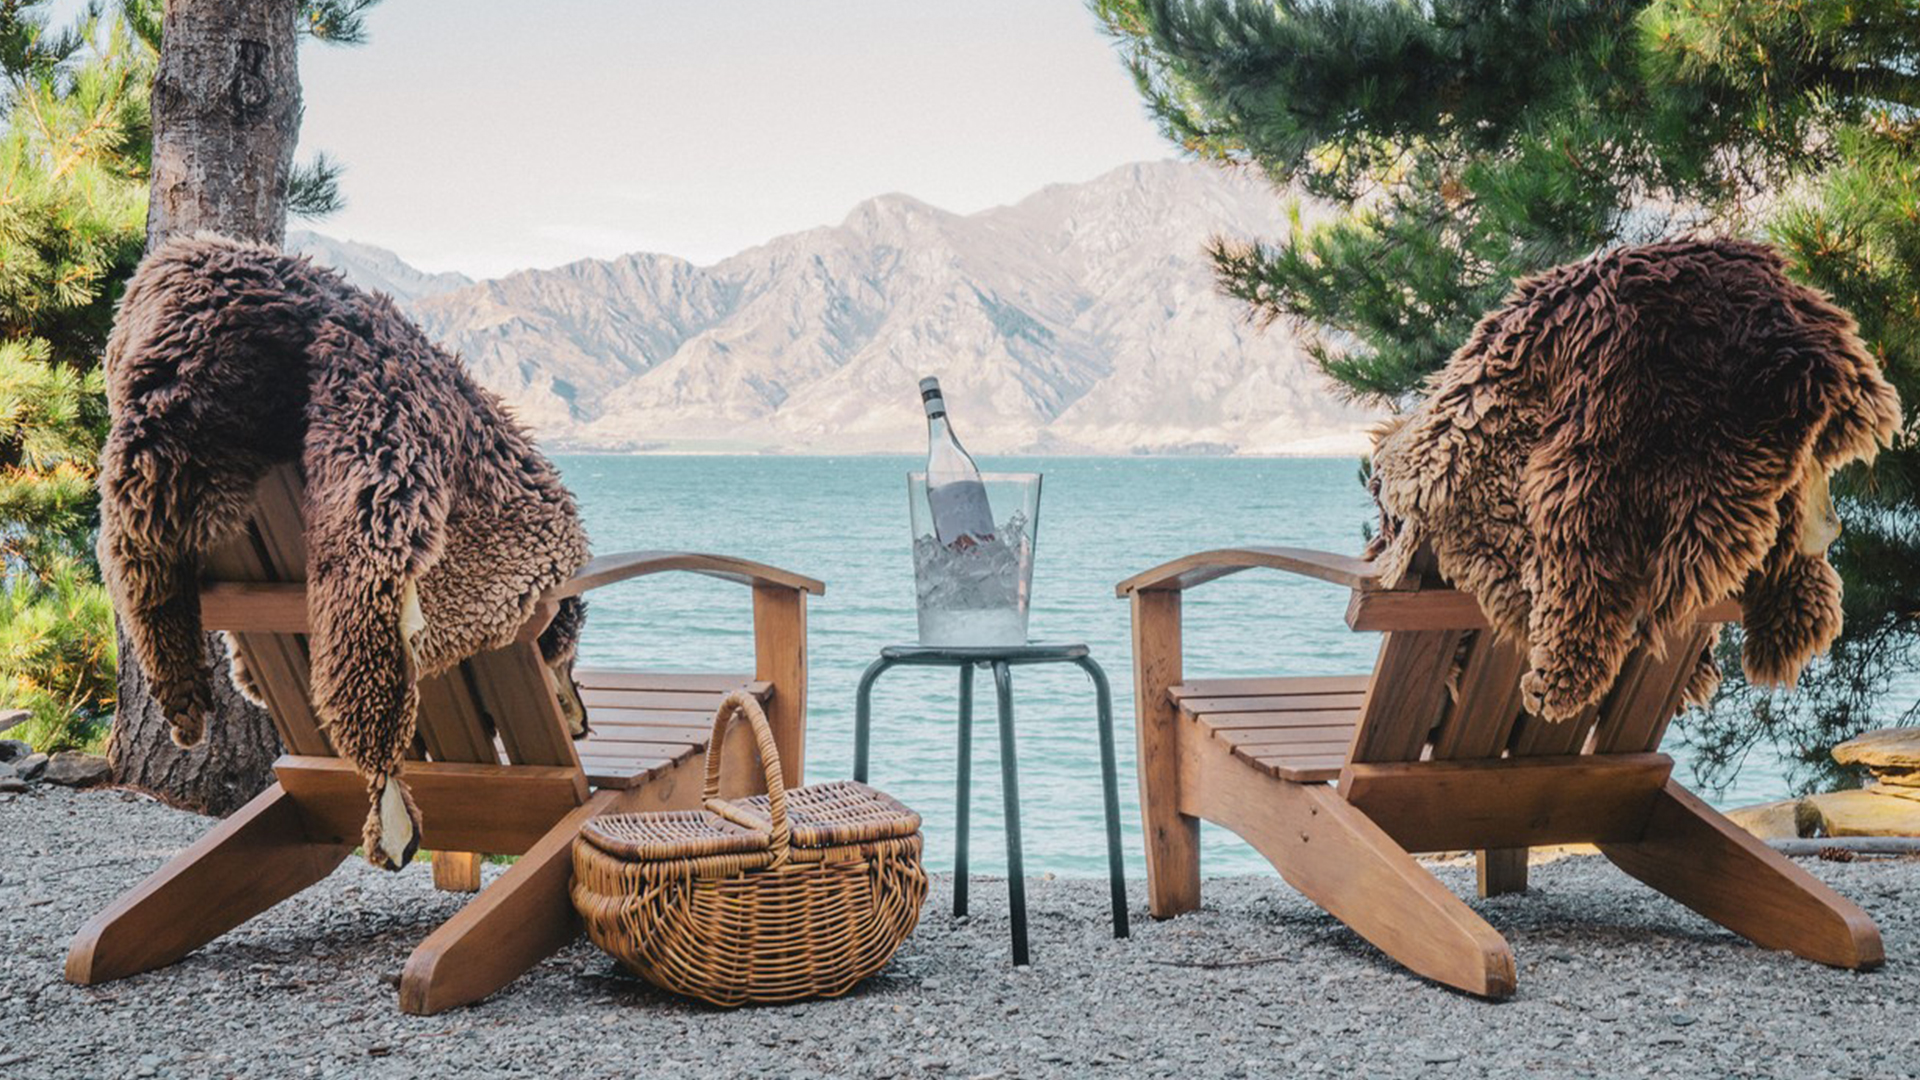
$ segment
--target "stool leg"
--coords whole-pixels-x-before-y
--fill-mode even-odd
[[[1111,688],[1103,670],[1089,658],[1076,661],[1091,678],[1095,688],[1109,866],[1110,890],[1115,938],[1127,938],[1129,934],[1124,858],[1122,848],[1117,773],[1117,760],[1114,741]]]
[[[958,746],[955,869],[953,912],[956,917],[967,916],[969,876],[969,843],[973,698],[973,664],[962,664],[959,673]]]
[[[1013,962],[1016,967],[1029,964],[1024,871],[1021,836],[1011,676],[1009,665],[996,661],[993,665],[998,702],[1003,782],[1003,793],[1008,870]]]
[[[872,688],[879,675],[892,664],[882,656],[866,668],[858,684],[856,697],[854,781],[867,783],[869,772],[869,762]]]

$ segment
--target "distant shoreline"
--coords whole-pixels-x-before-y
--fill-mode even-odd
[[[714,457],[837,458],[913,458],[925,455],[916,450],[829,449],[790,449],[748,445],[726,446],[692,446],[680,444],[623,448],[587,447],[542,441],[543,450],[556,455],[591,457]],[[1152,451],[1119,452],[1040,450],[980,450],[981,457],[1135,460],[1237,460],[1348,459],[1363,457],[1369,452],[1365,446],[1346,446],[1322,449],[1214,452]]]

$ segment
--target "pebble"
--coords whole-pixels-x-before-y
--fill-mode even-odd
[[[414,946],[469,899],[435,891],[425,869],[390,875],[351,858],[326,881],[167,968],[90,989],[60,977],[68,940],[86,920],[211,827],[207,819],[115,793],[42,786],[32,798],[0,807],[0,910],[18,911],[0,948],[0,1075],[9,1080],[102,1076],[325,1077],[661,1076],[1027,1080],[1304,1076],[1915,1077],[1909,1044],[1920,979],[1920,860],[1801,861],[1800,866],[1864,905],[1880,924],[1891,963],[1873,974],[1835,971],[1743,943],[1590,856],[1533,867],[1531,894],[1470,902],[1513,943],[1521,989],[1511,1002],[1495,1005],[1441,989],[1400,969],[1271,875],[1206,881],[1200,912],[1163,922],[1146,917],[1144,881],[1133,880],[1134,939],[1111,939],[1104,880],[1060,879],[1030,893],[1035,965],[1010,970],[1002,883],[980,880],[974,918],[959,924],[944,914],[952,881],[937,874],[921,926],[889,972],[841,998],[789,1007],[721,1011],[671,998],[634,978],[582,941],[477,1005],[426,1018],[399,1013],[392,983]],[[1471,866],[1439,867],[1445,885],[1471,898]],[[1276,955],[1286,960],[1232,968],[1179,966]]]

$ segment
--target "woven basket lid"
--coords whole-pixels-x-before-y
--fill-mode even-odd
[[[843,780],[800,787],[786,792],[792,846],[813,849],[909,836],[921,830],[921,816],[891,796],[859,782]],[[740,826],[759,831],[772,830],[767,796],[762,795],[748,798],[710,801],[710,808]]]
[[[770,827],[738,823],[705,810],[610,815],[589,819],[580,830],[580,837],[608,854],[631,859],[650,860],[684,858],[766,850],[770,844]]]

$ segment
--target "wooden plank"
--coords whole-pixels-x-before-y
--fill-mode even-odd
[[[1616,703],[1608,701],[1609,722],[1597,730],[1595,746],[1597,753],[1622,753],[1657,749],[1672,716],[1679,711],[1681,699],[1700,652],[1712,631],[1709,626],[1683,633],[1682,640],[1670,647],[1664,659],[1649,658],[1639,678]],[[1621,687],[1616,685],[1614,693],[1621,694]]]
[[[310,631],[305,583],[291,583],[224,580],[215,579],[202,586],[200,597],[203,624],[207,630],[221,630],[242,634],[285,635],[306,634]],[[209,573],[224,576],[221,569],[209,558]]]
[[[749,560],[705,553],[666,551],[638,551],[595,557],[567,583],[547,594],[555,599],[579,595],[593,589],[636,577],[671,571],[687,571],[748,585],[821,595],[825,586],[817,580]]]
[[[1353,708],[1344,709],[1286,712],[1215,713],[1193,718],[1211,730],[1247,730],[1307,727],[1344,727],[1350,730],[1357,725],[1360,712],[1357,702]]]
[[[65,978],[78,985],[93,985],[164,966],[325,877],[349,855],[359,838],[315,841],[308,835],[305,818],[293,796],[275,783],[86,923],[74,938],[66,960]]]
[[[1365,700],[1365,693],[1331,693],[1230,697],[1186,698],[1180,702],[1181,711],[1193,715],[1225,715],[1235,713],[1301,711],[1322,711],[1332,709],[1361,709]]]
[[[1601,705],[1594,729],[1595,752],[1612,752],[1623,724],[1630,723],[1635,713],[1649,706],[1642,697],[1643,687],[1649,677],[1659,678],[1655,670],[1659,664],[1645,646],[1632,650],[1625,661],[1620,672]]]
[[[1364,693],[1372,676],[1363,674],[1335,676],[1227,678],[1215,678],[1192,680],[1171,688],[1170,692],[1175,699],[1333,693]]]
[[[1669,777],[1673,761],[1661,754],[1618,754],[1468,761],[1436,761],[1349,765],[1339,779],[1342,794],[1410,852],[1536,846],[1547,844],[1631,839],[1641,836],[1653,798]]]
[[[672,711],[637,710],[600,706],[590,709],[590,724],[595,730],[605,726],[654,726],[697,729],[703,732],[711,729],[715,710],[695,711],[686,710]]]
[[[1392,838],[1325,784],[1286,782],[1233,759],[1225,748],[1208,739],[1183,742],[1179,786],[1181,810],[1232,830],[1267,858],[1290,885],[1398,962],[1424,977],[1479,995],[1502,998],[1513,993],[1517,979],[1511,951],[1499,934],[1396,844]]]
[[[1181,810],[1180,760],[1183,725],[1180,712],[1167,690],[1183,682],[1181,593],[1169,590],[1133,591],[1130,603],[1134,663],[1138,760],[1137,771],[1148,876],[1149,909],[1155,918],[1166,918],[1197,909],[1200,901],[1199,819]]]
[[[484,719],[462,666],[457,665],[442,674],[419,682],[418,728],[434,760],[476,763],[497,763],[499,759],[493,739],[487,732]]]
[[[1677,649],[1682,654],[1677,675],[1667,699],[1650,714],[1656,721],[1644,737],[1637,740],[1637,747],[1655,751],[1664,740],[1665,734],[1674,719],[1684,708],[1685,693],[1700,657],[1716,636],[1716,627],[1697,627]]]
[[[1510,747],[1513,756],[1556,756],[1580,753],[1585,745],[1601,707],[1593,704],[1578,715],[1563,721],[1554,722],[1529,714],[1522,715],[1516,722]]]
[[[659,742],[690,745],[704,745],[709,735],[709,727],[681,726],[654,726],[608,723],[595,719],[588,738],[576,744],[576,752],[584,752],[585,746],[601,742]]]
[[[711,691],[671,692],[667,691],[632,691],[582,687],[581,701],[591,709],[606,708],[619,708],[637,710],[683,711],[704,712],[709,720],[726,693]],[[769,700],[763,697],[763,705]]]
[[[657,691],[671,693],[712,693],[722,695],[734,689],[744,687],[756,696],[764,699],[772,690],[772,683],[755,680],[751,674],[653,672],[603,668],[576,667],[573,675],[583,690]]]
[[[406,764],[401,777],[422,814],[421,846],[433,850],[519,854],[539,839],[547,827],[579,805],[587,796],[587,781],[577,767],[422,762]],[[347,762],[339,758],[285,756],[274,765],[280,784],[299,803],[315,841],[357,843],[368,811],[366,783]]]
[[[1408,761],[1417,759],[1447,700],[1447,679],[1455,663],[1460,634],[1457,630],[1392,632],[1384,636],[1350,757],[1355,762]]]
[[[632,790],[655,782],[657,772],[681,762],[681,758],[653,758],[641,760],[622,759],[612,760],[593,758],[582,762],[590,783],[597,789]],[[703,759],[703,755],[689,755]]]
[[[1342,753],[1350,746],[1355,725],[1350,724],[1298,728],[1212,729],[1213,737],[1231,746],[1286,746],[1327,745]]]
[[[483,708],[492,718],[510,761],[516,764],[575,766],[577,762],[568,726],[548,681],[548,671],[535,643],[517,643],[479,654],[466,661]]]
[[[1356,589],[1384,588],[1371,563],[1357,558],[1301,548],[1260,546],[1218,549],[1194,554],[1166,563],[1121,582],[1116,587],[1116,595],[1122,598],[1148,591],[1178,592],[1246,569],[1267,568],[1298,574]]]
[[[1247,748],[1234,748],[1231,752],[1236,758],[1261,770],[1276,778],[1297,784],[1326,784],[1338,779],[1347,762],[1344,752],[1318,755],[1298,755],[1263,751]]]
[[[1865,911],[1719,814],[1679,784],[1669,781],[1655,798],[1642,836],[1635,841],[1601,844],[1602,853],[1629,874],[1706,917],[1765,948],[1789,951],[1806,959],[1843,968],[1874,968],[1884,962],[1884,949],[1878,929]]]
[[[1423,589],[1411,591],[1356,590],[1350,600],[1346,615],[1349,628],[1361,631],[1459,630],[1485,629],[1489,626],[1475,599],[1469,594],[1449,589]],[[1701,609],[1694,618],[1701,623],[1719,623],[1739,620],[1740,614],[1737,601],[1727,600]]]
[[[1506,746],[1512,727],[1521,713],[1520,678],[1528,666],[1519,649],[1488,631],[1481,632],[1472,646],[1460,676],[1456,699],[1433,738],[1432,758],[1440,760],[1497,757]]]

